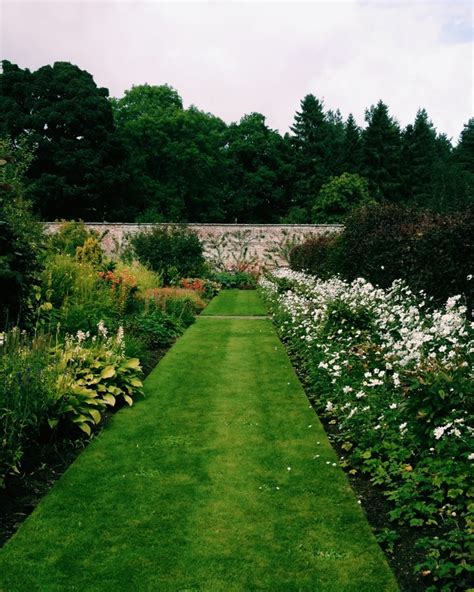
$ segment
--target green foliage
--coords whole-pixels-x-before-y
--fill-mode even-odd
[[[162,349],[170,346],[184,331],[188,319],[185,314],[178,313],[178,305],[169,305],[164,308],[171,312],[168,312],[156,306],[150,307],[149,305],[146,310],[140,313],[135,315],[128,320],[126,328],[131,335],[138,335],[144,339],[147,345],[148,349],[153,350]],[[181,309],[190,308],[189,303],[180,301]],[[194,321],[194,313],[192,316]]]
[[[46,321],[53,327],[59,322],[63,333],[74,333],[78,330],[85,331],[94,331],[99,321],[103,321],[111,328],[117,330],[123,311],[118,305],[123,302],[123,291],[114,288],[104,280],[91,263],[80,263],[74,258],[67,255],[52,255],[45,262],[45,268],[41,275],[42,291],[42,302],[51,302],[52,308],[46,312]]]
[[[292,165],[290,161],[290,143],[276,132],[268,127],[265,121],[265,116],[259,113],[252,113],[241,118],[240,122],[231,124],[226,133],[226,176],[225,219],[232,222],[245,221],[252,223],[277,222],[287,209],[292,173]]]
[[[316,275],[324,279],[340,272],[340,262],[339,260],[341,240],[339,235],[333,234],[326,234],[313,237],[302,242],[294,246],[290,253],[289,259],[290,267],[295,270],[308,272]]]
[[[224,271],[220,272],[215,272],[211,274],[212,279],[220,284],[225,289],[255,289],[257,284],[257,280],[254,274],[247,272],[237,272]]]
[[[472,399],[472,327],[466,318],[466,308],[459,303],[460,297],[451,297],[441,309],[428,310],[425,294],[416,296],[400,280],[387,290],[377,289],[360,277],[349,283],[333,277],[324,281],[293,271],[281,271],[261,282],[278,329],[301,375],[305,377],[308,392],[319,413],[337,429],[332,430],[333,438],[343,450],[342,464],[352,474],[365,473],[384,494],[390,503],[389,519],[394,526],[403,525],[419,531],[417,546],[425,556],[416,569],[430,590],[458,591],[468,589],[472,571],[469,565],[469,550],[472,545],[473,506],[472,501],[472,419],[474,410]],[[397,538],[392,529],[384,529],[378,539],[391,552],[397,553]]]
[[[162,227],[156,227],[149,231],[143,231],[130,237],[130,244],[136,258],[144,265],[148,266],[162,277],[164,283],[168,284],[178,277],[188,277],[199,276],[203,271],[204,266],[203,247],[196,233],[184,226],[169,225]]]
[[[55,385],[58,375],[58,369],[53,365],[48,340],[38,336],[31,340],[25,333],[16,328],[0,335],[0,489],[6,475],[11,472],[18,473],[25,448],[32,439],[38,436],[40,429],[52,413],[56,402],[55,395]]]
[[[77,254],[77,249],[83,246],[88,239],[98,237],[98,233],[88,229],[82,220],[77,221],[73,220],[68,221],[62,220],[58,229],[49,236],[48,246],[52,252],[73,257]]]
[[[367,181],[363,178],[356,174],[344,173],[338,177],[331,178],[330,181],[323,185],[312,208],[312,214],[313,222],[318,223],[341,223],[353,209],[374,203],[369,194]]]
[[[42,254],[44,246],[43,228],[32,215],[30,204],[23,197],[23,180],[25,172],[31,164],[33,157],[24,140],[15,143],[7,139],[0,139],[0,327],[4,327],[8,320],[15,322],[19,316],[25,318],[25,310],[30,287],[36,280],[42,264]]]
[[[368,180],[370,194],[378,201],[386,200],[392,202],[397,202],[402,198],[401,191],[401,131],[397,121],[390,116],[388,107],[380,100],[376,105],[367,110],[365,118],[367,125],[362,134],[363,148],[363,176]]]
[[[83,343],[90,338],[90,334],[79,331],[75,337],[68,336],[63,344],[57,347],[56,354],[58,358],[57,402],[54,418],[50,419],[50,423],[56,422],[64,417],[90,436],[94,425],[99,424],[107,407],[112,407],[123,401],[131,406],[135,397],[142,393],[141,389],[143,385],[140,379],[141,371],[140,361],[136,358],[126,358],[123,351],[123,330],[119,330],[116,336],[109,336],[108,331],[102,322],[98,324],[98,334],[87,344]]]
[[[108,89],[97,87],[91,74],[67,62],[56,62],[51,66],[43,66],[34,73],[3,60],[0,78],[0,134],[8,134],[15,140],[26,131],[30,144],[36,146],[36,158],[29,172],[28,195],[42,218],[52,220],[62,217],[68,218],[99,219],[121,217],[121,204],[128,182],[128,175],[124,169],[125,152],[115,132],[111,106],[107,99]]]

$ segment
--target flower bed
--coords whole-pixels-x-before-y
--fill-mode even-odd
[[[367,474],[374,485],[379,486],[391,504],[389,519],[395,523],[407,524],[421,532],[416,546],[423,551],[424,559],[416,568],[430,590],[467,590],[469,577],[469,549],[472,544],[473,504],[470,478],[474,456],[472,443],[472,325],[466,319],[466,310],[458,296],[449,299],[443,309],[433,309],[430,300],[422,293],[415,295],[402,281],[396,281],[388,290],[377,289],[360,277],[351,283],[334,278],[324,281],[299,272],[280,270],[261,280],[260,285],[280,334],[300,372],[304,374],[310,396],[321,415],[335,427],[335,439],[345,452],[340,462],[350,472]]]

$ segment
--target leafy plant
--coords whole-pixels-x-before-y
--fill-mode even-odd
[[[91,339],[89,335],[79,331],[75,337],[67,336],[65,344],[57,348],[59,377],[57,383],[58,400],[54,419],[49,421],[52,426],[64,415],[86,434],[91,435],[93,425],[98,425],[107,406],[113,407],[122,400],[129,405],[133,404],[134,397],[142,393],[141,370],[140,361],[136,358],[126,358],[124,353],[123,330],[119,330],[118,334],[110,337],[104,323],[99,323],[98,334]]]
[[[199,276],[204,268],[203,247],[196,233],[185,226],[169,225],[155,227],[151,230],[138,233],[133,235],[129,238],[130,244],[134,254],[139,261],[150,268],[161,276],[165,284],[169,284],[178,277],[186,277]]]
[[[468,322],[461,295],[450,297],[440,309],[429,307],[425,293],[416,295],[399,279],[387,289],[377,288],[362,278],[349,282],[334,277],[324,280],[300,272],[279,270],[261,280],[260,284],[281,336],[307,384],[308,392],[320,414],[336,427],[333,437],[345,452],[342,463],[352,473],[365,472],[374,484],[381,488],[391,505],[388,517],[392,522],[423,530],[418,542],[426,557],[416,568],[430,590],[454,591],[467,589],[470,572],[468,556],[472,538],[472,494],[470,477],[474,455],[472,447],[472,325]],[[392,528],[380,533],[380,539],[390,551],[397,547]]]

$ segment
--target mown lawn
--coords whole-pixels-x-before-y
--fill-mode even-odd
[[[229,316],[259,316],[266,315],[267,312],[256,290],[246,290],[229,289],[221,292],[217,298],[214,298],[201,314],[204,316],[218,316],[222,315]]]
[[[308,403],[270,320],[201,319],[187,331],[146,380],[146,399],[117,414],[66,473],[0,553],[0,588],[1,592],[128,591],[193,591],[352,592],[394,591],[398,588],[319,422]],[[226,301],[234,314],[265,313],[256,292],[224,293],[210,306],[227,315]]]

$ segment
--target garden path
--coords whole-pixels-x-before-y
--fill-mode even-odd
[[[128,591],[237,592],[264,590],[275,592],[391,592],[399,589],[319,422],[308,402],[270,320],[201,318],[186,332],[145,381],[146,398],[130,409],[121,410],[73,464],[0,553],[0,592]],[[257,292],[225,292],[212,302],[205,314],[246,316],[266,314]]]

